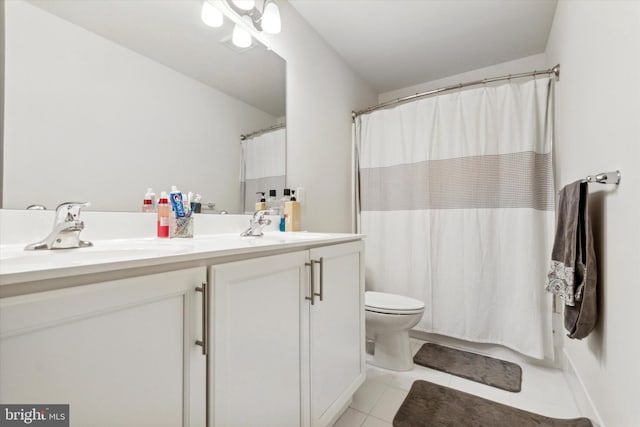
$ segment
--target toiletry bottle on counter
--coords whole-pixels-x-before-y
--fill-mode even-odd
[[[157,237],[162,238],[169,238],[169,218],[170,212],[169,201],[166,192],[162,192],[158,203],[157,214]]]
[[[259,200],[255,205],[255,211],[266,210],[266,204],[265,193],[263,192],[257,192],[256,194],[260,195],[260,199]]]
[[[290,201],[285,202],[284,210],[285,224],[285,231],[301,231],[301,209],[300,202],[297,201],[295,195],[295,190],[290,198]]]
[[[275,189],[271,189],[270,191],[269,189],[269,197],[266,201],[266,209],[272,212],[270,213],[274,215],[275,215],[279,214],[278,210],[276,194],[276,190]]]
[[[286,224],[285,209],[286,203],[290,201],[291,199],[291,190],[287,188],[286,187],[283,191],[283,197],[280,201],[280,217],[281,215],[279,229],[282,232],[286,231]]]
[[[156,209],[155,204],[155,192],[154,194],[152,188],[148,188],[143,199],[142,212],[155,212]]]
[[[283,191],[283,197],[281,200],[281,201],[283,204],[291,200],[291,191],[289,188],[285,188]]]

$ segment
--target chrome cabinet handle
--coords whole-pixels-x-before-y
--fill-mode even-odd
[[[202,354],[206,356],[209,350],[208,329],[209,312],[208,307],[208,285],[206,282],[202,282],[202,286],[194,288],[198,292],[202,292],[202,330],[203,336],[202,340],[195,341],[195,344],[202,347]]]
[[[314,295],[319,296],[319,300],[323,302],[323,257],[320,257],[319,260],[311,260],[312,264],[316,263],[319,264],[320,268],[319,275],[319,293],[314,293]],[[314,290],[314,288],[311,289]]]
[[[311,301],[311,305],[314,305],[314,293],[315,286],[314,285],[314,262],[313,260],[310,262],[305,263],[305,266],[309,266],[310,268],[310,278],[311,276],[310,285],[310,296],[305,296],[305,300],[309,300]]]

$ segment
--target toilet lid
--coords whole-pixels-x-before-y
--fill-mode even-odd
[[[415,299],[399,295],[372,291],[367,291],[365,294],[365,308],[372,311],[392,313],[405,313],[409,314],[423,311],[425,306],[423,302]]]

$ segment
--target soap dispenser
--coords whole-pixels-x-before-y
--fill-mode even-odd
[[[257,192],[256,194],[260,195],[260,197],[259,202],[256,202],[255,207],[255,211],[265,210],[267,209],[266,205],[265,194],[264,192]]]
[[[277,204],[276,191],[275,189],[271,189],[270,191],[269,189],[269,197],[266,202],[266,209],[269,210],[271,214],[276,215],[278,214],[278,208]]]

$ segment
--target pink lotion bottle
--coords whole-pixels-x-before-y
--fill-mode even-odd
[[[157,214],[157,238],[169,238],[169,221],[170,209],[168,199],[166,192],[162,192],[158,203]]]

